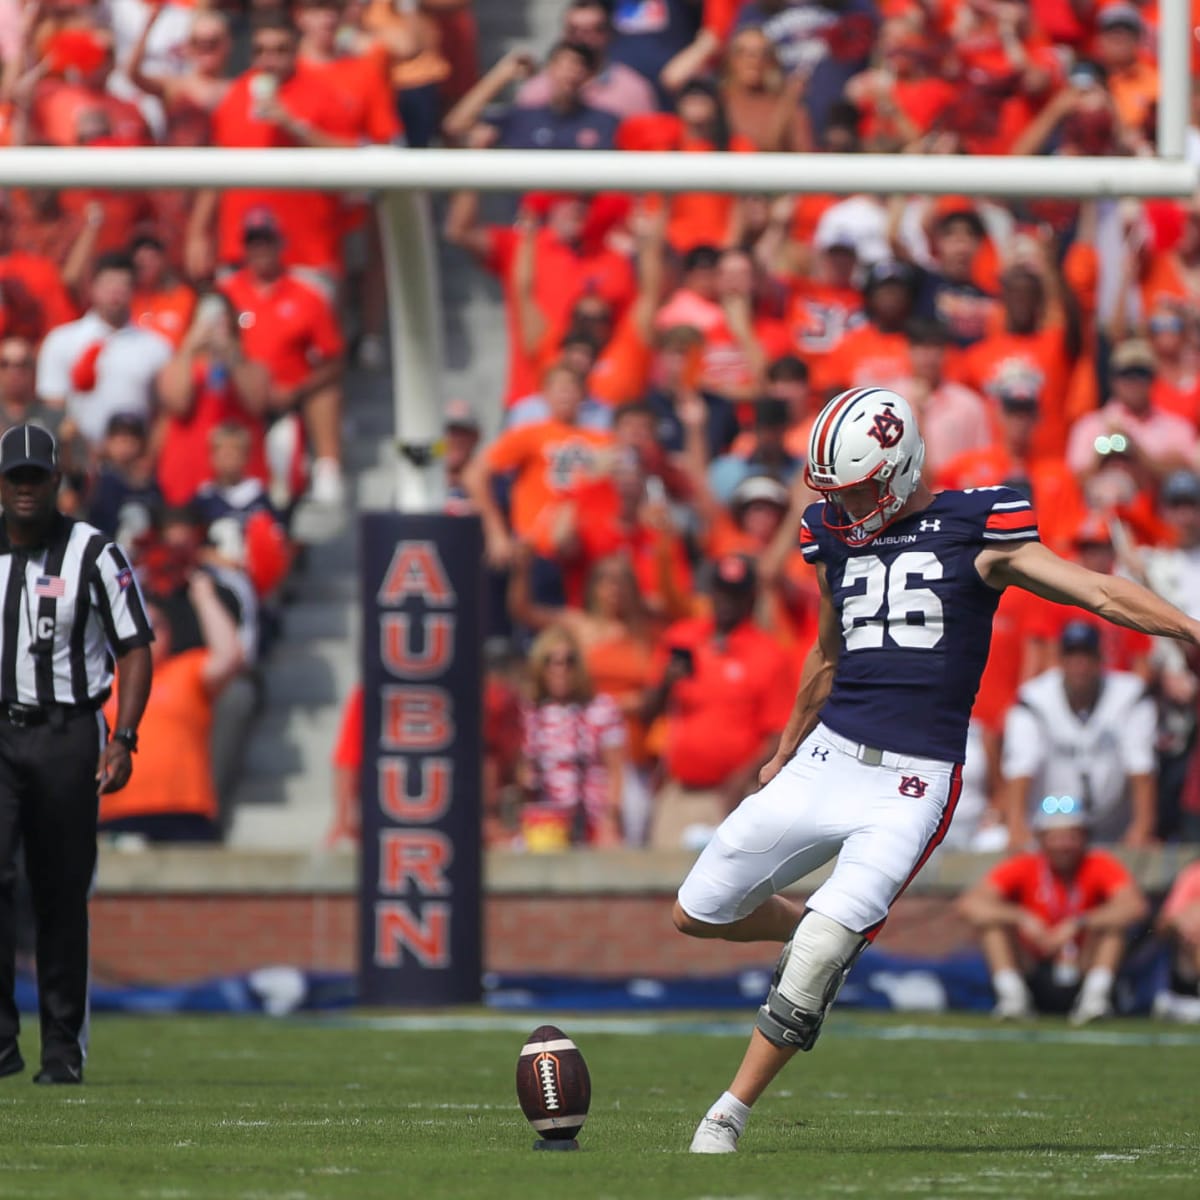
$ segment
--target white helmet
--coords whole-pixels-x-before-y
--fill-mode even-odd
[[[806,475],[809,485],[826,497],[825,525],[850,545],[862,545],[877,537],[918,487],[926,450],[910,406],[902,396],[885,388],[861,387],[840,393],[820,411],[811,430]],[[838,495],[851,486],[873,483],[877,491],[875,507],[863,517],[851,518]]]

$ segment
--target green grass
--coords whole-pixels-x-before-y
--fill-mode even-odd
[[[540,1024],[539,1015],[487,1032],[403,1031],[316,1020],[113,1018],[96,1020],[87,1083],[82,1089],[34,1088],[27,1074],[0,1081],[0,1196],[7,1200],[208,1200],[381,1200],[658,1198],[929,1197],[1102,1197],[1165,1200],[1200,1196],[1200,1038],[1132,1021],[1105,1027],[1135,1044],[1106,1045],[1069,1036],[1062,1025],[1046,1022],[1034,1031],[994,1031],[983,1019],[921,1019],[919,1030],[900,1019],[840,1012],[831,1021],[817,1050],[796,1060],[757,1109],[738,1155],[716,1159],[685,1154],[694,1123],[737,1065],[744,1038],[680,1033],[588,1032],[592,1019],[552,1016],[583,1048],[593,1077],[593,1107],[579,1154],[532,1154],[533,1135],[516,1107],[513,1076],[523,1028]]]

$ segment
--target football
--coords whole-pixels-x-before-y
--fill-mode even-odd
[[[521,1109],[535,1131],[546,1141],[568,1141],[575,1138],[585,1122],[590,1103],[591,1087],[588,1069],[581,1053],[573,1041],[555,1026],[543,1025],[530,1034],[521,1050],[517,1066],[517,1092]]]

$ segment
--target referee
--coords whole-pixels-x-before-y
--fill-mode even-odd
[[[0,436],[0,805],[0,1077],[15,1074],[25,1067],[17,1042],[19,1019],[15,1003],[15,890],[17,849],[22,845],[33,900],[42,1049],[37,1084],[80,1084],[87,1041],[89,948],[88,897],[95,869],[98,793],[119,790],[130,779],[138,725],[150,690],[152,634],[135,577],[122,551],[92,526],[60,514],[55,503],[60,480],[55,438],[39,426],[23,423]],[[100,711],[113,685],[113,658],[120,667],[117,728],[110,738]]]

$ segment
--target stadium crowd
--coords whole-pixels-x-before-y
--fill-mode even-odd
[[[937,487],[1017,486],[1032,496],[1045,540],[1100,569],[1133,573],[1192,611],[1200,546],[1200,204],[1118,201],[997,203],[957,197],[626,195],[529,194],[498,215],[469,192],[450,197],[441,213],[444,238],[499,281],[507,319],[508,375],[493,397],[447,406],[445,453],[452,510],[481,513],[493,582],[486,695],[488,840],[496,845],[697,844],[750,785],[783,723],[814,627],[816,582],[797,551],[807,427],[826,397],[864,381],[899,389],[918,411],[928,446],[927,473]],[[1108,0],[563,0],[561,37],[541,60],[521,48],[479,73],[470,0],[260,3],[0,0],[0,142],[11,145],[355,146],[392,143],[572,150],[893,153],[909,155],[917,187],[922,153],[1152,155],[1157,98],[1157,4]],[[64,502],[129,545],[166,636],[150,719],[162,722],[160,773],[138,761],[147,794],[106,797],[105,822],[162,836],[215,836],[257,692],[255,667],[277,634],[291,560],[290,516],[299,500],[344,506],[340,436],[345,365],[382,366],[382,257],[364,200],[334,193],[9,191],[0,201],[0,419],[40,419],[59,436],[68,473]],[[1195,755],[1196,667],[1170,646],[1077,622],[1067,610],[1006,594],[973,724],[968,787],[950,841],[967,848],[1024,847],[1032,814],[1047,795],[1079,796],[1100,839],[1135,846],[1200,837],[1200,761]],[[357,698],[351,698],[337,755],[340,793],[331,840],[353,833]],[[203,764],[193,795],[157,799],[177,744]],[[1200,128],[1191,128],[1188,152],[1200,162]]]

